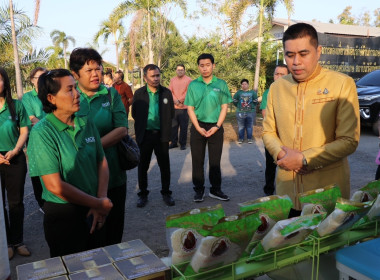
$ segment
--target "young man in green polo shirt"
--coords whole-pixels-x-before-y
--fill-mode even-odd
[[[190,143],[192,158],[192,178],[195,192],[194,201],[199,202],[203,201],[204,197],[204,162],[206,145],[208,145],[209,163],[209,178],[211,186],[209,196],[221,200],[229,200],[228,196],[221,191],[221,171],[220,164],[223,145],[223,129],[222,125],[226,116],[228,103],[232,102],[231,94],[225,81],[217,78],[212,74],[215,67],[213,55],[209,54],[201,54],[197,60],[198,68],[200,72],[201,76],[190,83],[184,104],[188,106],[188,113],[192,124],[191,130]]]
[[[148,179],[147,175],[153,151],[155,153],[161,174],[161,183],[162,187],[161,192],[165,204],[169,206],[174,206],[175,202],[171,196],[170,185],[170,176],[169,143],[171,135],[172,119],[174,116],[174,103],[170,90],[160,84],[161,73],[159,67],[153,64],[148,64],[143,68],[144,78],[147,84],[136,91],[133,98],[132,109],[132,116],[136,122],[134,123],[136,139],[140,149],[140,161],[138,167],[138,179],[139,189],[137,207],[142,208],[148,203]]]

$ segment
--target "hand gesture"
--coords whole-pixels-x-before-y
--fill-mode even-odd
[[[5,156],[0,153],[0,165],[3,164],[10,165],[9,159],[8,161],[5,157]]]

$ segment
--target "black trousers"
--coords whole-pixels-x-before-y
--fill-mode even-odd
[[[23,233],[24,211],[24,206],[23,201],[25,180],[27,169],[25,154],[21,151],[19,154],[12,158],[9,165],[1,164],[0,167],[1,187],[3,199],[3,204],[6,228],[7,239],[8,245],[17,245],[23,243]],[[8,213],[5,207],[5,197],[7,199],[9,211]],[[7,152],[0,152],[4,156]]]
[[[161,142],[160,137],[160,130],[146,130],[144,136],[143,140],[141,144],[139,144],[140,152],[140,162],[138,166],[138,180],[140,192],[137,194],[140,196],[146,196],[150,193],[147,189],[148,185],[148,180],[147,171],[148,171],[153,151],[155,153],[160,170],[161,176],[161,183],[162,187],[161,194],[163,195],[167,194],[171,194],[170,187],[170,178],[171,174],[170,171],[169,148],[169,142]]]
[[[105,242],[105,228],[96,231],[90,235],[90,231],[92,223],[92,216],[86,218],[89,208],[69,203],[64,204],[49,202],[45,202],[43,210],[45,212],[43,225],[44,225],[45,238],[50,249],[50,256],[53,257],[71,254],[104,246]]]
[[[43,189],[41,181],[39,176],[34,176],[36,177],[31,177],[31,180],[33,188],[35,198],[40,208],[42,208],[44,203],[44,199],[43,201],[42,196]]]
[[[111,245],[121,243],[124,227],[125,206],[126,196],[126,184],[108,190],[108,198],[113,202],[113,206],[107,217],[105,226],[106,228],[106,245]]]
[[[204,137],[197,131],[193,125],[192,126],[190,132],[191,132],[190,141],[192,161],[192,178],[194,186],[194,191],[200,191],[204,190],[205,177],[204,174],[204,166],[206,145],[208,146],[209,168],[209,179],[211,186],[212,191],[221,190],[221,171],[220,164],[223,146],[223,137],[224,131],[223,126],[214,134],[210,137]],[[199,125],[207,131],[216,124],[214,123],[207,123],[199,122]]]
[[[375,176],[375,180],[379,180],[380,178],[380,164],[377,168]]]
[[[266,148],[265,149],[266,164],[265,175],[265,187],[269,189],[273,189],[274,191],[275,177],[277,165],[274,162],[273,158]]]
[[[179,138],[179,144],[182,146],[186,146],[189,117],[187,111],[187,109],[175,109],[175,116],[173,120],[172,121],[172,129],[171,140],[172,144],[177,144],[178,142],[178,129],[180,129]]]

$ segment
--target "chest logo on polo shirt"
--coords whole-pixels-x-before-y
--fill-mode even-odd
[[[218,88],[214,88],[213,91],[218,92],[222,91]]]
[[[108,101],[109,102],[102,103],[102,107],[109,107],[110,106],[110,102]]]
[[[95,137],[89,137],[85,138],[86,143],[94,143],[95,141]]]

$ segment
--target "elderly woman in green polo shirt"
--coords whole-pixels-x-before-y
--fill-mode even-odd
[[[44,67],[37,67],[32,70],[29,76],[29,80],[33,86],[33,90],[25,93],[22,98],[22,102],[25,108],[27,114],[33,126],[46,115],[42,108],[42,104],[38,96],[38,80],[41,75],[47,71]],[[39,177],[31,177],[35,198],[37,202],[40,207],[40,211],[43,212],[42,208],[44,202],[42,198],[42,186]]]
[[[109,166],[110,178],[108,188],[108,196],[111,200],[114,206],[107,218],[106,231],[106,245],[116,244],[121,242],[124,228],[124,223],[126,192],[126,171],[121,169],[119,163],[116,144],[128,133],[127,126],[128,128],[127,116],[119,93],[112,87],[108,89],[101,84],[102,72],[102,58],[96,50],[89,48],[78,48],[73,50],[70,56],[70,68],[77,82],[77,88],[80,94],[80,109],[77,115],[86,116],[94,122],[100,134],[102,144]]]
[[[23,202],[25,178],[27,169],[25,156],[22,150],[28,136],[28,127],[30,123],[22,103],[17,100],[12,99],[9,77],[4,69],[0,67],[0,166],[1,188],[4,199],[3,205],[5,216],[9,260],[14,256],[14,248],[19,255],[27,256],[31,255],[28,249],[23,243],[23,234],[24,206]],[[5,207],[5,198],[8,202],[8,212]]]
[[[98,132],[94,124],[86,117],[74,116],[79,109],[79,94],[72,74],[67,69],[56,69],[41,75],[38,84],[38,94],[47,116],[35,125],[31,132],[28,149],[30,176],[40,176],[43,184],[44,213],[44,224],[45,238],[49,246],[51,257],[60,256],[78,252],[97,247],[102,243],[100,230],[112,206],[111,201],[107,198],[108,176],[108,166],[104,154]]]

